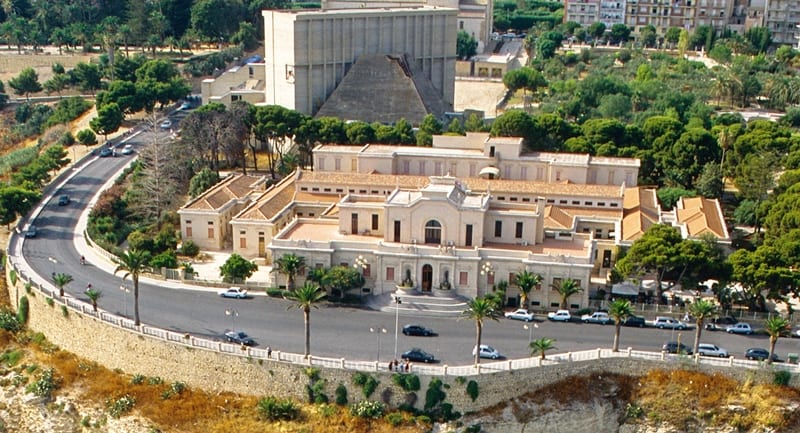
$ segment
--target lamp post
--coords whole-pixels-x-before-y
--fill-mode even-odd
[[[237,310],[233,309],[227,309],[226,308],[225,313],[226,316],[230,316],[232,321],[232,330],[235,329],[235,319],[239,314]]]
[[[129,292],[130,294],[130,289],[126,287],[126,286],[123,279],[123,283],[119,288],[123,293],[124,313],[124,314],[126,318],[128,313],[127,308],[127,296]]]
[[[399,295],[394,295],[393,298],[395,305],[395,334],[394,355],[394,359],[397,359],[398,345],[398,340],[399,318],[399,305],[402,304],[402,300],[400,299]]]
[[[486,288],[488,291],[489,287],[490,276],[494,273],[492,264],[488,261],[486,261],[481,265],[480,272],[481,275],[485,275],[487,278],[487,286]]]
[[[370,327],[369,329],[370,333],[375,333],[377,336],[377,353],[376,360],[378,361],[380,360],[381,342],[381,334],[386,334],[387,332],[388,331],[384,328],[375,326],[377,327]]]
[[[538,329],[538,324],[524,324],[523,327],[523,329],[525,329],[529,330],[529,346],[532,341],[533,333],[533,329],[536,328]]]
[[[365,271],[368,266],[368,261],[360,254],[355,260],[353,266],[359,273],[361,277],[362,286],[360,292],[361,296],[363,296],[365,292],[362,285],[366,284],[364,277]]]

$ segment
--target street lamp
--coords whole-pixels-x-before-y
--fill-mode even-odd
[[[376,333],[377,337],[377,353],[376,360],[378,361],[380,360],[381,342],[381,334],[386,334],[387,332],[386,328],[380,327],[370,327],[369,329],[370,333]]]
[[[237,310],[233,309],[226,309],[225,311],[225,315],[231,317],[232,323],[232,328],[235,329],[235,319],[239,314]]]
[[[359,255],[355,260],[353,267],[358,270],[363,275],[364,270],[366,269],[368,265],[368,261],[361,255]]]
[[[124,314],[126,318],[128,314],[127,307],[127,296],[130,292],[129,288],[125,286],[125,285],[123,280],[123,284],[118,288],[123,292],[124,301],[123,299],[125,313]]]
[[[523,327],[523,329],[525,329],[529,330],[529,347],[532,340],[533,334],[533,330],[534,328],[538,329],[538,324],[524,324]]]
[[[487,261],[482,264],[480,272],[481,275],[489,275],[493,272],[493,268],[490,262]]]
[[[394,359],[397,359],[398,345],[398,340],[399,318],[399,305],[402,304],[402,301],[398,295],[394,295],[393,298],[395,305],[395,336],[394,355]]]

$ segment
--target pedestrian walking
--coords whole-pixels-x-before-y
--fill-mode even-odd
[[[411,362],[407,359],[404,366],[404,370],[405,372],[409,372],[411,367],[410,363]]]
[[[272,351],[270,346],[269,346],[266,348],[267,354],[268,359],[272,359],[271,358]]]
[[[85,291],[86,292],[87,292],[92,289],[92,284],[90,283],[88,283],[86,288]]]

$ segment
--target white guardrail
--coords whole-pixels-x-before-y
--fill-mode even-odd
[[[118,316],[98,308],[96,313],[91,304],[69,297],[59,298],[57,289],[48,282],[40,284],[20,270],[16,263],[8,261],[23,284],[50,298],[59,299],[62,304],[78,314],[99,319],[111,326],[157,340],[192,348],[217,352],[234,356],[311,366],[359,371],[388,371],[388,363],[384,362],[310,356],[306,358],[301,354],[272,350],[270,354],[266,349],[249,347],[196,337],[190,334],[180,333],[146,325],[135,326],[133,320]],[[487,362],[477,365],[450,366],[446,365],[412,364],[409,372],[432,376],[472,376],[514,370],[521,370],[573,362],[584,362],[608,358],[631,358],[659,362],[682,362],[723,367],[756,369],[764,367],[764,362],[731,358],[717,358],[679,355],[628,349],[618,352],[599,348],[585,351],[549,354],[545,359],[536,357]],[[777,363],[772,364],[773,368],[800,373],[800,366],[795,364]]]

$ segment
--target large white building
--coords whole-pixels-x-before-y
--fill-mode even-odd
[[[589,294],[606,285],[607,274],[614,266],[617,245],[629,245],[655,223],[670,223],[679,228],[686,239],[709,233],[724,241],[729,239],[718,201],[692,198],[681,202],[674,212],[661,212],[654,190],[635,187],[639,161],[625,158],[592,158],[587,155],[520,153],[520,139],[472,135],[464,137],[435,137],[433,148],[397,146],[318,146],[314,152],[315,163],[324,165],[316,171],[298,171],[265,190],[261,178],[239,175],[229,177],[180,209],[182,240],[192,240],[203,249],[228,250],[249,258],[263,258],[266,263],[289,252],[303,256],[309,268],[359,264],[372,294],[394,292],[406,279],[421,292],[435,292],[438,287],[449,286],[452,293],[472,297],[484,294],[502,279],[510,283],[509,298],[517,297],[513,275],[526,270],[543,275],[543,283],[531,296],[533,305],[552,309],[561,299],[551,286],[567,278],[575,280],[586,290],[568,301],[575,308],[587,306]],[[272,273],[272,285],[285,285],[284,277]],[[522,176],[524,165],[532,176]]]
[[[263,11],[265,42],[265,103],[279,105],[311,115],[317,112],[341,82],[350,69],[361,56],[376,55],[404,55],[408,58],[407,73],[417,70],[431,83],[438,97],[453,106],[456,51],[456,22],[458,9],[422,6],[411,8],[312,10],[310,11]],[[360,89],[365,98],[379,98],[381,89]]]

